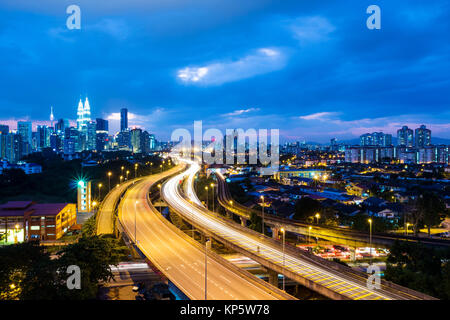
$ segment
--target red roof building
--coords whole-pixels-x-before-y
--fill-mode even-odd
[[[58,240],[70,227],[76,223],[76,204],[62,203],[40,204],[30,201],[11,201],[4,204],[0,205],[0,243],[14,243],[32,240]]]

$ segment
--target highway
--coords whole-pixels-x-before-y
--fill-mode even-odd
[[[322,226],[310,224],[295,220],[282,218],[266,212],[264,218],[266,225],[279,229],[283,227],[289,232],[298,234],[307,235],[314,238],[317,237],[344,245],[348,245],[354,247],[363,247],[368,246],[370,242],[369,233],[342,228],[338,227]],[[232,198],[227,185],[223,176],[220,172],[216,172],[218,184],[217,192],[219,204],[229,211],[237,215],[246,219],[250,218],[252,212],[260,216],[262,215],[261,211],[252,209],[244,206],[238,203]],[[450,247],[450,241],[442,239],[433,239],[422,237],[401,235],[397,234],[381,233],[372,233],[372,244],[381,247],[389,248],[396,241],[420,242],[425,245],[440,247]]]
[[[205,248],[199,244],[166,220],[154,207],[148,200],[148,193],[153,184],[166,177],[179,171],[184,167],[180,165],[166,172],[144,178],[129,188],[119,204],[119,222],[132,242],[136,238],[137,247],[165,276],[191,299],[200,300],[205,299]],[[263,281],[231,264],[224,259],[210,252],[207,261],[207,299],[220,300],[253,300],[291,299],[293,298],[274,287],[268,285]]]
[[[108,234],[114,234],[114,213],[117,204],[121,196],[126,190],[135,180],[131,180],[123,183],[118,186],[113,188],[105,197],[98,209],[96,222],[97,224],[97,235]]]
[[[372,300],[411,299],[432,298],[405,288],[404,291],[399,291],[397,286],[394,290],[378,289],[369,289],[366,285],[365,279],[353,275],[349,272],[341,272],[328,266],[325,260],[322,264],[315,258],[309,258],[305,255],[297,256],[287,249],[283,254],[281,243],[270,241],[252,231],[220,217],[201,206],[193,188],[193,182],[195,174],[200,168],[198,164],[189,160],[181,160],[190,164],[189,170],[177,175],[170,179],[163,185],[162,196],[169,206],[174,209],[186,219],[199,228],[209,231],[216,238],[247,253],[252,259],[257,261],[266,267],[272,267],[279,270],[292,279],[299,279],[304,283],[308,283],[321,293],[335,299]],[[189,200],[185,199],[179,189],[180,183],[184,178],[188,178],[186,194]]]

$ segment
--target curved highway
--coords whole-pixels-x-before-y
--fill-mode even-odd
[[[150,176],[141,180],[129,188],[119,205],[119,221],[132,242],[136,238],[137,246],[154,265],[173,283],[191,299],[205,299],[205,251],[203,247],[191,239],[166,220],[148,201],[148,193],[152,185],[164,177],[175,173],[180,170],[180,165],[162,174]],[[239,269],[224,259],[212,254],[208,254],[207,271],[208,284],[207,289],[207,298],[215,300],[253,300],[286,299],[292,298],[274,287],[266,285],[263,281]]]
[[[257,257],[262,264],[275,266],[290,278],[301,278],[311,282],[314,286],[324,288],[324,292],[334,292],[333,298],[342,299],[365,300],[415,299],[428,298],[424,295],[414,296],[411,291],[405,288],[405,292],[394,292],[385,290],[369,289],[361,278],[354,277],[321,264],[314,260],[296,256],[287,251],[283,254],[281,244],[268,241],[232,223],[223,220],[199,205],[199,201],[195,194],[192,181],[199,168],[197,163],[187,160],[183,160],[191,165],[188,170],[168,180],[163,186],[162,195],[166,202],[187,220],[192,222],[199,227],[209,231],[215,236],[251,254],[252,258]],[[187,176],[189,180],[187,194],[189,201],[180,194],[179,185]]]

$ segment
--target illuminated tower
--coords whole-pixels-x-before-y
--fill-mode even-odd
[[[78,130],[82,130],[83,124],[84,106],[83,108],[83,104],[81,98],[78,105],[77,114],[77,128]]]
[[[92,209],[91,187],[91,182],[89,181],[80,180],[77,185],[77,202],[78,212],[90,212]]]
[[[53,113],[53,108],[51,105],[51,111],[50,115],[51,127],[53,127],[54,116]]]
[[[87,96],[84,103],[83,116],[84,123],[87,127],[87,125],[91,120],[91,115],[90,106]]]

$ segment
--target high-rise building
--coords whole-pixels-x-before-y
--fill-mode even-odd
[[[128,109],[126,108],[122,108],[120,111],[120,117],[121,115],[120,124],[120,131],[126,131],[124,130],[128,129]]]
[[[116,139],[118,146],[120,150],[130,150],[131,148],[131,133],[129,130],[125,130],[120,132],[119,132]]]
[[[402,128],[397,131],[397,142],[398,146],[411,147],[413,147],[414,142],[413,139],[413,130],[408,128],[407,126],[403,126]]]
[[[0,134],[8,134],[9,132],[9,126],[7,125],[1,125],[0,123]]]
[[[108,121],[97,117],[96,122],[96,126],[97,124],[96,131],[96,150],[99,152],[105,150],[106,144],[108,140]]]
[[[131,130],[131,145],[133,153],[141,153],[142,151],[142,130],[138,128],[135,128]]]
[[[89,101],[87,97],[86,98],[83,106],[83,104],[81,98],[78,105],[77,114],[77,129],[82,132],[86,133],[88,124],[91,120],[91,113]]]
[[[18,133],[22,136],[22,141],[24,142],[28,142],[31,146],[32,138],[32,123],[28,121],[19,121],[17,124],[17,129]]]
[[[15,163],[21,159],[22,153],[22,136],[18,133],[10,133],[6,135],[5,148],[5,159],[11,163]]]
[[[156,150],[156,140],[154,135],[152,134],[150,134],[149,137],[149,145],[150,151],[152,151]]]
[[[392,145],[392,135],[388,134],[384,134],[383,132],[375,132],[371,133],[367,133],[360,136],[360,145],[363,146],[377,146],[386,147]]]
[[[37,128],[37,147],[40,151],[41,150],[50,146],[50,131],[47,125],[38,125]]]
[[[431,145],[431,130],[427,129],[425,125],[421,125],[420,128],[415,129],[415,144],[417,148],[423,148]]]
[[[95,121],[89,121],[87,124],[87,138],[86,149],[89,150],[96,150],[97,139],[96,134],[97,136],[96,131],[97,125]]]

